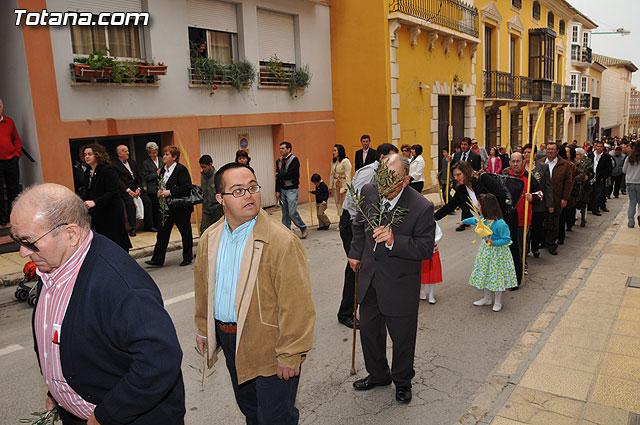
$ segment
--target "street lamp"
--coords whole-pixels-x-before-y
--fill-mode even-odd
[[[631,34],[631,31],[623,28],[618,28],[614,31],[604,32],[594,32],[590,33],[593,35],[606,34],[618,34],[622,36],[629,35]]]

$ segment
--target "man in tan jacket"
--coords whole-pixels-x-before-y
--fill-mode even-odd
[[[306,256],[300,240],[284,226],[269,217],[260,207],[260,188],[252,169],[241,164],[228,163],[215,174],[216,197],[223,207],[225,218],[209,228],[201,236],[194,268],[196,341],[200,353],[207,356],[208,368],[212,367],[220,350],[224,352],[237,403],[248,424],[297,424],[299,415],[295,402],[301,365],[312,346],[315,315]]]

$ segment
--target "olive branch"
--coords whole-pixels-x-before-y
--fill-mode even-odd
[[[19,423],[23,424],[40,425],[54,425],[59,419],[59,415],[56,407],[52,409],[53,410],[36,412],[31,413],[32,418],[24,418],[19,420]]]
[[[386,162],[382,162],[378,167],[374,178],[374,182],[378,192],[378,202],[371,204],[367,211],[365,211],[365,197],[358,192],[351,184],[347,185],[348,190],[356,205],[356,209],[360,213],[361,221],[366,224],[366,230],[371,230],[383,226],[391,228],[400,224],[409,210],[405,208],[397,206],[391,211],[385,208],[385,204],[386,196],[395,191],[402,182],[405,177],[396,174],[395,170],[390,169]],[[374,245],[374,253],[377,247],[377,241]]]
[[[201,356],[203,357],[203,363],[202,367],[198,367],[193,365],[189,365],[189,367],[196,371],[200,376],[199,380],[200,384],[200,391],[204,391],[204,386],[205,378],[211,376],[215,373],[215,369],[207,375],[208,346],[204,355],[201,354],[197,347],[194,347],[195,351]]]

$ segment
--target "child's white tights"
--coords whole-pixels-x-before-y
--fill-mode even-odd
[[[495,312],[499,312],[502,308],[502,304],[501,299],[503,291],[496,291],[494,292],[484,288],[484,296],[482,299],[478,300],[473,303],[476,306],[487,306],[492,304],[492,292],[493,292],[495,299],[492,310]]]
[[[436,302],[434,295],[435,291],[435,284],[421,284],[420,295],[420,299],[425,300],[427,299],[427,290],[426,286],[429,286],[428,290],[429,294],[428,297],[430,305],[431,304],[435,304]]]

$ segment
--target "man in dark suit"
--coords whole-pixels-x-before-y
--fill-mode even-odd
[[[548,209],[552,225],[546,230],[546,240],[545,244],[550,254],[557,255],[558,238],[560,221],[562,210],[567,206],[574,183],[574,166],[571,162],[564,159],[558,155],[559,147],[557,143],[549,141],[546,145],[546,157],[539,161],[548,165],[551,178],[552,190],[554,203],[553,208]]]
[[[471,138],[465,137],[461,140],[460,145],[461,151],[455,153],[452,159],[452,165],[461,160],[467,161],[475,171],[479,171],[481,167],[481,156],[475,153],[471,149]]]
[[[127,146],[123,145],[119,145],[116,149],[117,159],[111,162],[119,177],[120,195],[124,202],[130,229],[129,236],[136,236],[136,208],[134,202],[134,198],[140,197],[143,203],[144,211],[144,225],[146,231],[157,231],[153,226],[153,221],[151,205],[151,201],[147,194],[142,188],[141,181],[135,161],[129,159],[129,150]]]
[[[594,141],[594,150],[587,155],[594,163],[595,181],[592,186],[592,191],[589,208],[595,216],[601,216],[600,210],[608,213],[609,211],[606,207],[605,185],[606,180],[611,174],[613,170],[613,164],[610,155],[604,152],[604,143],[601,141]]]
[[[368,390],[376,386],[390,385],[393,380],[396,387],[396,400],[400,403],[408,403],[411,399],[411,381],[415,374],[413,366],[414,360],[422,259],[430,259],[434,250],[435,224],[433,204],[415,191],[406,189],[410,180],[408,159],[393,153],[382,162],[403,179],[388,189],[392,191],[386,195],[385,209],[406,208],[408,212],[401,222],[392,228],[386,225],[370,229],[365,228],[360,211],[353,225],[353,238],[349,255],[349,262],[354,271],[360,268],[357,298],[360,307],[360,328],[363,353],[368,376],[353,383],[355,390]],[[372,184],[366,184],[360,193],[365,197],[363,211],[370,212],[379,201],[378,189]],[[387,328],[393,341],[393,360],[390,372],[386,357]]]
[[[45,402],[46,410],[57,409],[64,425],[94,424],[184,424],[185,398],[181,366],[182,353],[173,323],[164,308],[160,292],[151,278],[126,252],[107,238],[91,231],[88,211],[81,199],[63,185],[43,184],[32,187],[19,196],[11,215],[12,237],[20,246],[20,255],[30,257],[37,267],[39,299],[32,320],[35,349],[43,377],[49,391]]]
[[[375,149],[371,148],[370,147],[371,140],[369,135],[365,134],[361,136],[361,141],[362,149],[356,151],[355,158],[355,172],[361,168],[366,165],[372,164],[378,159],[378,155]]]

